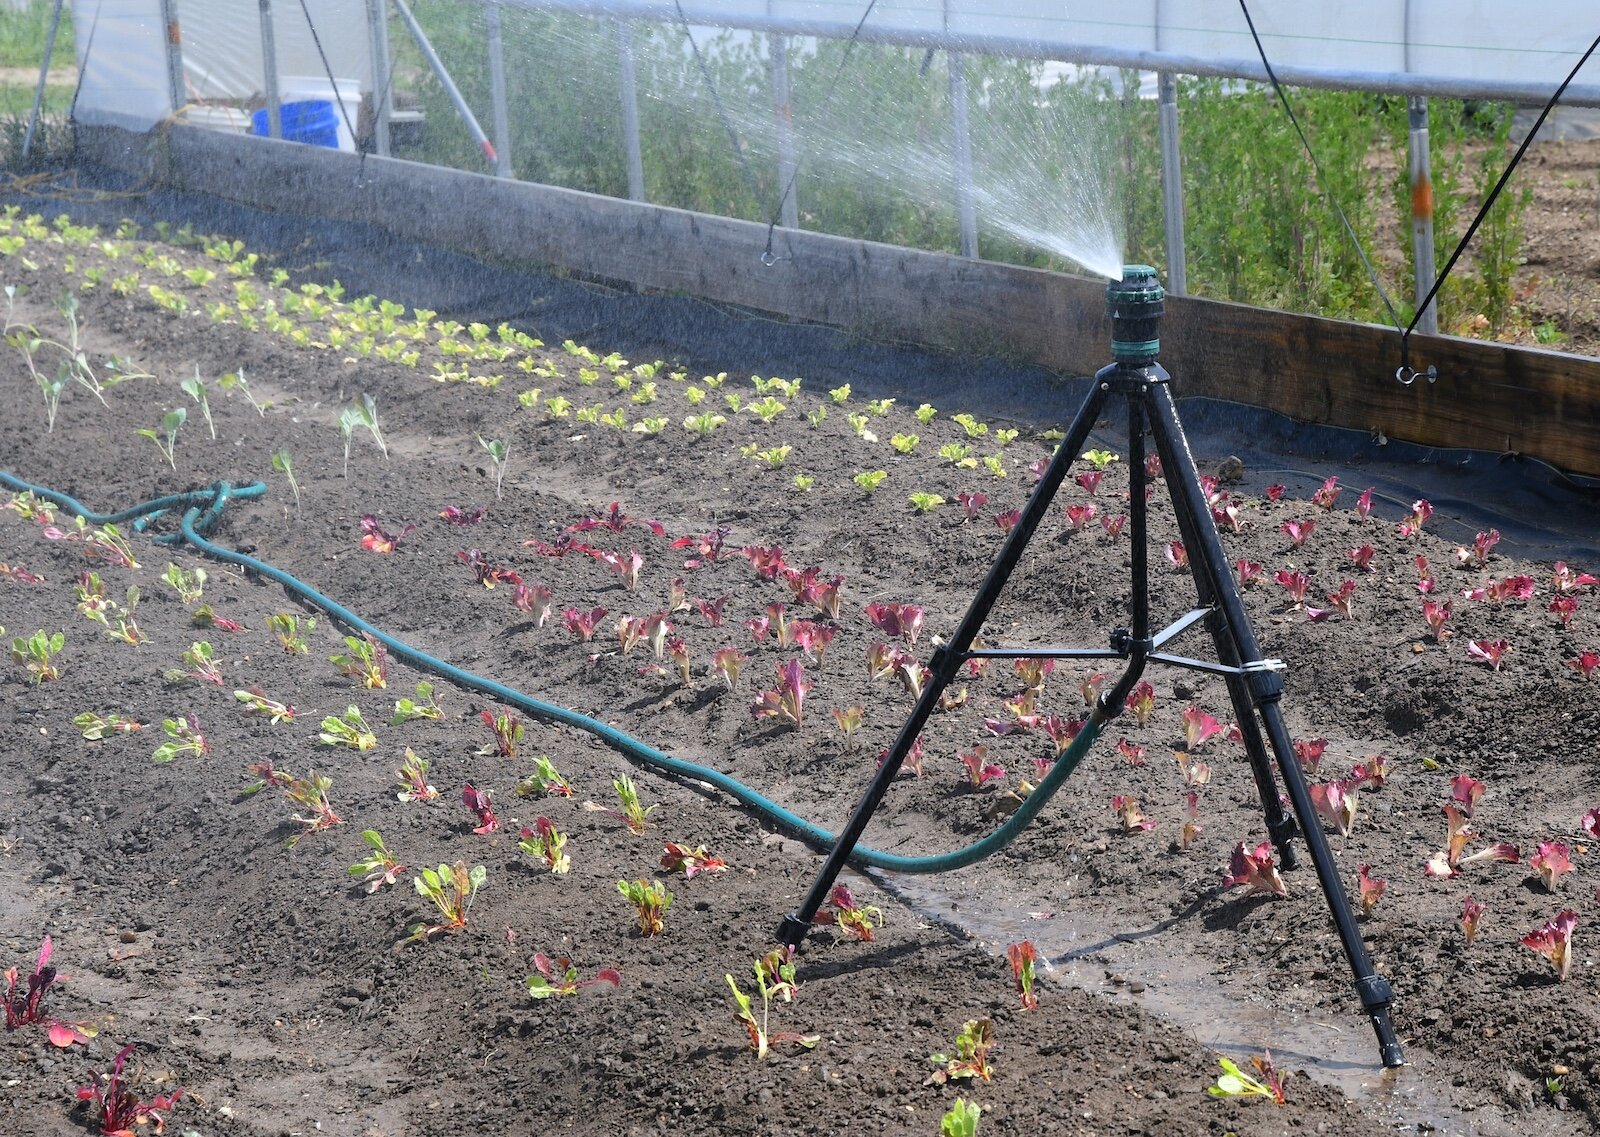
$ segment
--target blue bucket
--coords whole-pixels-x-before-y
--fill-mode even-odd
[[[338,118],[330,100],[313,100],[281,104],[280,109],[283,139],[330,148],[338,148]],[[268,136],[271,132],[266,108],[254,112],[252,119],[252,133],[259,136]]]

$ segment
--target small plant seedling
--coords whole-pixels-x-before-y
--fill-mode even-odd
[[[573,797],[573,790],[571,784],[557,769],[548,755],[541,754],[535,760],[535,769],[533,774],[519,782],[516,791],[518,797],[531,797],[537,795],[565,797]]]
[[[32,973],[28,976],[26,990],[20,989],[21,974],[19,967],[13,966],[3,972],[7,985],[4,1001],[5,1026],[8,1032],[34,1024],[47,1026],[49,1042],[59,1048],[65,1048],[75,1044],[86,1044],[96,1032],[83,1024],[66,1024],[44,1014],[43,999],[54,985],[65,980],[50,963],[53,952],[53,939],[47,934],[42,940]]]
[[[176,591],[183,604],[193,604],[201,599],[207,574],[203,568],[183,569],[170,562],[161,579]]]
[[[104,739],[109,734],[133,733],[143,729],[144,724],[134,719],[114,713],[102,716],[89,710],[76,715],[72,722],[86,740],[96,741]]]
[[[52,681],[60,679],[61,671],[57,658],[65,646],[65,633],[58,631],[52,634],[40,630],[26,638],[13,638],[11,653],[14,662],[23,667],[30,674],[32,684],[38,685],[48,680]]]
[[[538,974],[527,978],[525,982],[530,997],[537,999],[575,995],[583,988],[604,984],[619,988],[621,981],[620,971],[614,968],[601,968],[591,980],[577,980],[578,972],[567,957],[559,957],[553,960],[542,952],[535,952],[534,961]]]
[[[297,513],[300,507],[300,494],[298,484],[294,475],[292,455],[287,449],[280,449],[272,455],[271,463],[273,469],[283,474],[288,480],[292,493]]]
[[[1026,940],[1011,944],[1007,946],[1007,957],[1011,968],[1014,985],[1021,999],[1022,1006],[1026,1009],[1036,1009],[1038,1005],[1038,998],[1034,991],[1036,980],[1035,968],[1038,957],[1037,951],[1031,941]]]
[[[190,648],[181,653],[181,660],[187,669],[170,669],[165,672],[165,678],[170,682],[192,681],[220,686],[224,685],[224,677],[214,658],[214,649],[208,641],[192,642]]]
[[[146,1103],[128,1086],[123,1071],[137,1044],[130,1041],[115,1054],[110,1074],[91,1071],[92,1083],[76,1089],[75,1095],[77,1100],[91,1103],[91,1120],[99,1126],[99,1133],[113,1136],[131,1133],[147,1123],[154,1123],[160,1133],[165,1121],[164,1115],[172,1110],[184,1091],[176,1089],[170,1094],[156,1096]]]
[[[847,884],[835,884],[828,897],[833,908],[820,910],[813,918],[813,924],[834,924],[847,935],[866,942],[872,941],[875,927],[881,927],[883,922],[881,908],[859,905]]]
[[[925,1084],[943,1084],[947,1081],[975,1077],[987,1082],[992,1079],[993,1071],[987,1059],[994,1044],[993,1023],[988,1017],[967,1021],[956,1037],[953,1055],[941,1053],[930,1055],[928,1061],[936,1067]]]
[[[394,714],[390,721],[390,725],[398,725],[416,719],[424,719],[437,721],[443,719],[443,711],[434,694],[434,684],[425,680],[418,683],[415,690],[415,698],[403,697],[395,702]]]
[[[236,389],[243,394],[253,409],[255,409],[260,417],[265,417],[267,406],[256,399],[247,381],[244,370],[242,366],[237,373],[230,372],[221,376],[218,381],[219,388],[226,392],[230,392]]]
[[[876,490],[887,476],[887,472],[883,470],[876,470],[872,471],[864,471],[853,476],[852,480],[860,489],[869,494]]]
[[[351,636],[343,637],[348,651],[330,657],[329,661],[343,674],[349,676],[365,689],[381,689],[387,686],[387,647],[369,634],[361,637]]]
[[[757,988],[764,1004],[759,1022],[753,1012],[753,1002],[742,990],[731,974],[725,974],[736,1006],[736,1020],[745,1027],[750,1039],[750,1046],[760,1060],[770,1054],[771,1044],[778,1042],[791,1042],[809,1050],[820,1041],[820,1036],[790,1031],[769,1032],[770,1007],[775,999],[791,1002],[798,988],[793,960],[794,947],[786,946],[771,951],[754,962],[753,971]]]
[[[981,1114],[981,1106],[958,1096],[952,1108],[944,1114],[941,1120],[940,1137],[976,1137]]]
[[[181,718],[163,720],[162,727],[168,741],[160,745],[152,755],[152,761],[159,764],[169,763],[182,754],[191,754],[199,758],[212,752],[209,741],[201,730],[198,718],[193,712],[188,712]]]
[[[842,405],[848,401],[851,393],[851,386],[847,383],[835,388],[829,389],[828,394],[833,403],[837,405]]]
[[[409,746],[405,751],[401,766],[397,773],[399,788],[396,795],[399,801],[431,801],[438,797],[438,790],[427,782],[429,762],[416,754]]]
[[[407,867],[395,859],[388,849],[381,835],[375,829],[365,829],[360,836],[372,851],[367,857],[349,866],[348,873],[360,878],[367,893],[372,894],[386,886],[395,884],[400,873]]]
[[[664,913],[671,906],[673,896],[658,879],[641,879],[632,881],[618,880],[618,890],[636,909],[638,927],[644,936],[662,935],[664,928]]]
[[[293,722],[297,713],[293,706],[271,699],[259,687],[246,690],[234,690],[234,697],[249,711],[266,716],[272,724]]]
[[[941,505],[945,504],[946,499],[940,495],[925,491],[917,491],[908,495],[909,500],[918,514],[926,514]]]
[[[196,365],[194,378],[181,381],[180,389],[192,399],[199,407],[207,424],[211,438],[215,440],[217,435],[213,417],[209,405],[207,388]]]
[[[493,710],[485,709],[480,712],[480,719],[492,732],[494,739],[494,753],[502,757],[514,757],[525,734],[525,727],[522,718],[505,709]]]
[[[464,862],[459,860],[451,864],[440,864],[437,869],[425,867],[413,880],[417,893],[433,903],[444,919],[434,925],[422,922],[413,925],[402,944],[424,941],[438,934],[457,931],[466,927],[471,906],[477,893],[486,884],[487,870],[483,865],[475,865],[469,870]]]
[[[135,433],[154,442],[175,472],[175,446],[178,435],[187,418],[187,411],[181,406],[168,412],[163,418],[159,429],[139,428]]]
[[[502,488],[504,475],[509,452],[509,446],[505,441],[494,439],[486,440],[479,434],[477,438],[480,445],[488,454],[493,464],[495,475],[495,490],[497,500],[502,499]]]
[[[302,635],[302,627],[298,617],[287,613],[279,613],[267,617],[268,630],[274,634],[285,653],[295,655],[308,653],[309,649]],[[316,626],[315,618],[307,618],[303,631],[308,632]]]
[[[624,774],[613,783],[620,805],[620,809],[614,809],[591,802],[584,802],[584,809],[593,812],[605,812],[621,819],[633,835],[642,835],[647,827],[648,815],[658,807],[654,805],[645,808],[641,805],[636,786],[628,775]]]
[[[661,870],[671,873],[682,870],[687,881],[702,873],[718,873],[726,871],[728,865],[723,859],[709,855],[704,844],[693,849],[668,840],[660,864]]]
[[[1521,938],[1522,945],[1546,957],[1554,968],[1558,982],[1565,980],[1568,976],[1572,960],[1571,940],[1578,920],[1577,912],[1567,909]]]
[[[343,716],[325,716],[320,724],[319,741],[325,746],[344,746],[359,752],[365,752],[377,748],[377,739],[357,706],[349,705]]]
[[[1263,1097],[1280,1104],[1285,1104],[1284,1076],[1279,1074],[1272,1063],[1270,1052],[1266,1052],[1263,1057],[1252,1057],[1251,1061],[1259,1077],[1246,1073],[1228,1057],[1219,1057],[1219,1064],[1224,1072],[1207,1091],[1211,1095],[1221,1097]]]
[[[520,830],[519,849],[545,862],[552,874],[563,875],[569,872],[571,865],[570,856],[566,853],[567,835],[559,831],[549,817],[539,814],[532,828],[524,827]]]
[[[786,663],[776,665],[777,683],[773,688],[762,691],[751,705],[752,716],[758,720],[771,717],[786,720],[797,728],[801,726],[805,695],[816,685],[805,677],[804,664],[798,659],[791,659]]]
[[[461,797],[463,803],[474,815],[479,823],[473,830],[475,834],[486,835],[497,831],[501,826],[501,822],[492,805],[492,794],[488,791],[478,789],[469,782],[464,785]]]

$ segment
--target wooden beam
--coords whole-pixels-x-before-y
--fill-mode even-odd
[[[332,150],[176,127],[167,132],[162,146],[116,128],[80,128],[80,155],[180,187],[272,211],[372,223],[407,238],[451,247],[494,261],[538,264],[648,290],[675,291],[874,335],[913,340],[974,354],[1003,353],[1074,374],[1090,374],[1110,360],[1102,281],[800,231],[775,233],[776,264],[763,264],[768,226],[367,155],[364,160]],[[1600,477],[1600,359],[1441,336],[1413,336],[1412,363],[1438,367],[1438,382],[1403,386],[1393,377],[1400,362],[1399,335],[1391,329],[1186,297],[1171,297],[1164,322],[1162,362],[1173,375],[1178,395],[1206,395],[1276,410],[1295,419],[1376,432],[1425,445],[1522,453],[1576,473]]]

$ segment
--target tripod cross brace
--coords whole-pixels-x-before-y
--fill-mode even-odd
[[[1373,967],[1318,819],[1281,710],[1284,663],[1262,657],[1206,499],[1170,388],[1170,377],[1157,361],[1164,292],[1152,267],[1132,264],[1107,289],[1114,362],[1097,373],[1092,389],[1001,548],[952,637],[932,654],[929,679],[798,909],[786,916],[778,932],[782,942],[798,947],[939,700],[968,660],[1031,658],[1126,660],[1124,672],[1095,702],[1083,731],[1093,739],[1122,708],[1150,662],[1221,676],[1228,691],[1262,805],[1268,834],[1285,870],[1298,867],[1293,837],[1302,835],[1354,977],[1356,993],[1375,1030],[1384,1067],[1403,1065],[1404,1058],[1389,1017],[1391,986]],[[983,625],[1109,400],[1125,399],[1127,416],[1131,563],[1130,626],[1111,631],[1108,648],[973,648]],[[1146,437],[1159,457],[1200,605],[1156,633],[1150,627]],[[1166,645],[1200,624],[1210,633],[1218,659],[1209,661],[1168,653]],[[1280,776],[1294,813],[1284,811],[1277,781]]]

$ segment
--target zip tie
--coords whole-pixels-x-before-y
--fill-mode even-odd
[[[1288,671],[1288,666],[1282,659],[1274,658],[1245,662],[1240,665],[1240,670],[1246,673],[1257,673],[1261,672],[1284,673]]]

